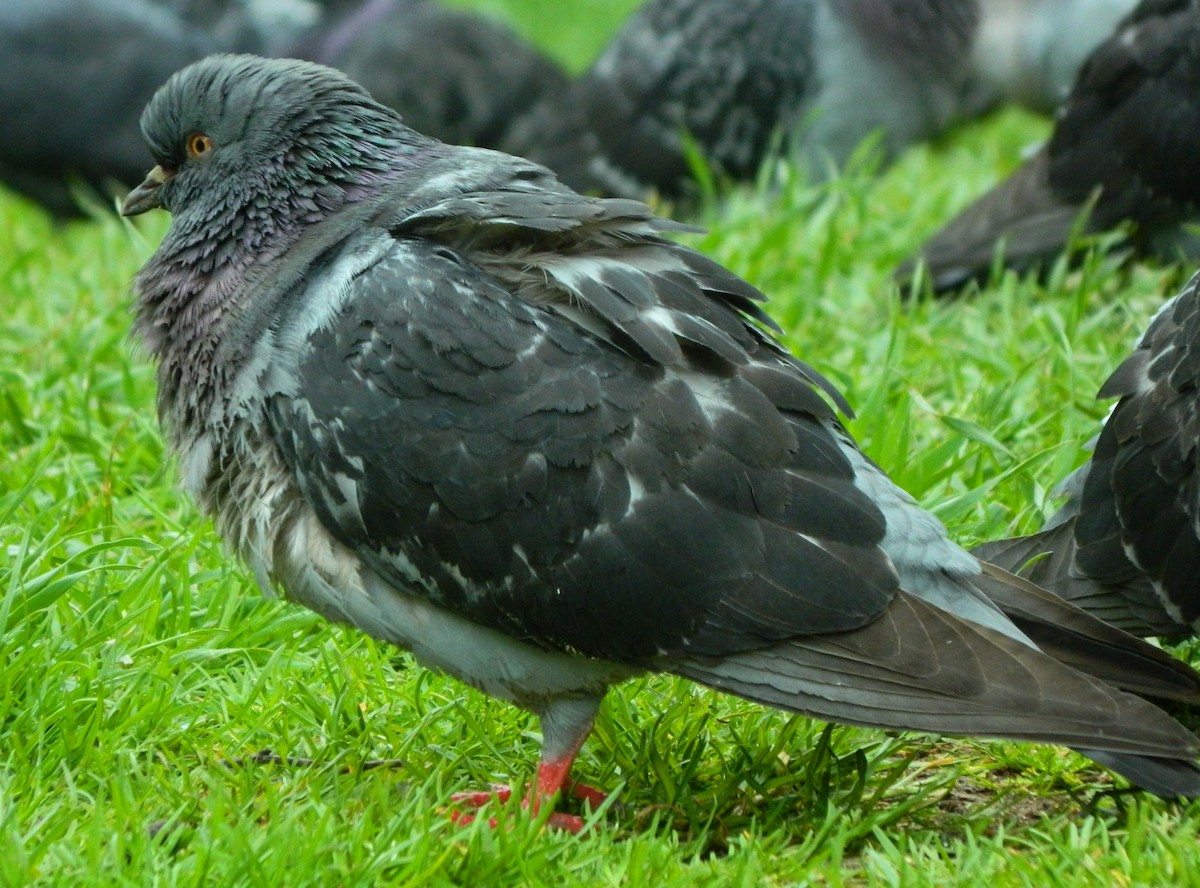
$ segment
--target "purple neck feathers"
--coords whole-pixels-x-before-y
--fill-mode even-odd
[[[403,163],[346,177],[340,183],[328,179],[318,187],[273,188],[270,194],[227,192],[229,199],[220,204],[210,200],[179,211],[159,248],[135,278],[137,299],[134,332],[158,361],[159,416],[176,444],[218,420],[230,387],[270,323],[272,309],[285,281],[294,280],[305,271],[290,266],[316,258],[307,251],[292,250],[304,237],[324,236],[331,245],[349,233],[337,220],[356,206],[368,207],[405,172],[413,168],[412,156]],[[298,251],[310,258],[296,259]]]

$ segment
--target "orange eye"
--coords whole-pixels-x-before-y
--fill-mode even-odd
[[[188,137],[186,145],[186,150],[189,158],[195,158],[208,153],[213,150],[214,146],[213,140],[208,136],[202,133],[195,133]]]

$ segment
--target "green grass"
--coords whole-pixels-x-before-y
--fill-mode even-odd
[[[409,657],[284,603],[263,598],[176,486],[154,419],[153,371],[128,344],[129,279],[165,230],[165,215],[130,228],[111,218],[59,228],[19,199],[0,194],[0,664],[0,884],[358,885],[763,885],[1151,885],[1200,883],[1200,804],[1173,806],[1142,795],[1092,801],[1113,779],[1089,761],[1058,748],[833,728],[656,676],[614,689],[576,767],[579,777],[617,792],[585,837],[556,834],[512,813],[512,829],[456,828],[439,810],[451,792],[532,772],[538,748],[533,718],[415,666]],[[912,152],[878,178],[866,163],[819,189],[774,172],[774,188],[735,190],[700,213],[711,233],[693,238],[704,250],[768,291],[790,346],[843,388],[860,415],[850,425],[868,452],[966,542],[1035,527],[1052,505],[1048,490],[1085,455],[1081,449],[1107,408],[1092,396],[1156,308],[1182,281],[1181,269],[1146,266],[1123,270],[1101,254],[1044,285],[1005,276],[971,300],[899,304],[888,270],[946,216],[1015,163],[1023,146],[1046,132],[1046,123],[1010,111]],[[229,763],[265,747],[315,761],[310,767]],[[547,4],[530,1],[519,9],[530,32],[549,42]],[[401,767],[363,770],[364,761],[402,758]]]

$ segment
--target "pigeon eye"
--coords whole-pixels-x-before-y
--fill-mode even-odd
[[[213,140],[208,136],[202,133],[194,133],[187,138],[186,149],[189,158],[195,158],[208,153],[213,150],[214,146]]]

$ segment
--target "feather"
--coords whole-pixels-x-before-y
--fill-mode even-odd
[[[1190,160],[1200,149],[1200,112],[1191,97],[1200,78],[1200,5],[1193,0],[1143,0],[1088,57],[1057,117],[1049,142],[1013,174],[950,221],[895,271],[902,288],[907,289],[920,262],[925,263],[934,293],[950,292],[987,277],[995,260],[1014,270],[1046,269],[1052,259],[1069,249],[1076,234],[1095,234],[1133,223],[1127,242],[1132,249],[1177,259],[1182,252],[1195,256],[1196,246],[1180,229],[1200,208],[1200,177]]]
[[[1140,635],[1193,635],[1200,626],[1200,499],[1197,495],[1197,452],[1200,447],[1200,367],[1194,356],[1200,345],[1200,277],[1195,277],[1157,313],[1134,353],[1121,363],[1101,389],[1100,397],[1120,397],[1096,441],[1092,458],[1068,483],[1069,499],[1046,529],[1028,537],[986,544],[977,553],[1042,585],[1107,622]]]

